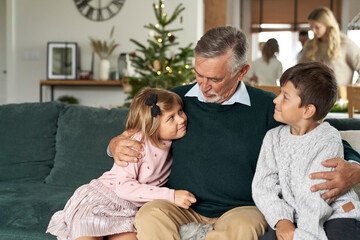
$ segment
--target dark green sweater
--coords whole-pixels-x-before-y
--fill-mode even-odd
[[[192,205],[193,210],[206,217],[218,217],[230,209],[241,206],[254,205],[251,193],[251,185],[255,170],[257,161],[263,138],[267,130],[279,125],[273,118],[274,108],[273,100],[276,95],[253,87],[247,87],[251,102],[251,106],[236,103],[232,105],[224,105],[200,102],[196,97],[183,97],[194,85],[188,85],[173,89],[184,100],[184,110],[188,117],[188,123],[187,134],[181,139],[174,141],[172,146],[173,162],[171,173],[167,184],[171,189],[187,190],[193,193],[197,199],[197,203]]]

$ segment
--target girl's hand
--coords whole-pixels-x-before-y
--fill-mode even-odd
[[[175,190],[175,203],[176,205],[185,209],[188,209],[192,204],[196,202],[196,200],[195,196],[191,193],[185,190]]]
[[[284,219],[282,220],[280,220],[276,225],[277,229],[276,231],[276,235],[278,240],[292,240],[294,236],[295,226],[290,220]]]

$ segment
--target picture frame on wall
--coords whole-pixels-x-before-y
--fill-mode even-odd
[[[73,80],[78,78],[79,56],[79,51],[77,43],[73,42],[48,42],[47,49],[47,79],[51,80],[54,79],[62,79],[67,80],[65,79]]]

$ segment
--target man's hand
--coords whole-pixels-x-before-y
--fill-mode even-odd
[[[136,162],[142,157],[140,152],[144,150],[140,142],[129,138],[136,132],[130,131],[125,131],[120,135],[112,139],[109,144],[109,150],[112,155],[114,160],[116,164],[120,166],[125,167],[128,165],[128,162]]]
[[[188,209],[192,204],[196,202],[196,200],[195,196],[191,193],[185,190],[175,190],[175,203],[176,205],[185,209]]]
[[[295,226],[290,220],[284,219],[282,220],[280,220],[276,225],[277,229],[276,231],[276,235],[278,240],[292,240],[294,236]]]
[[[321,164],[326,167],[332,167],[336,169],[333,171],[325,172],[321,172],[311,173],[310,176],[311,179],[324,179],[329,181],[315,185],[311,187],[311,191],[314,192],[321,190],[330,190],[326,192],[320,196],[325,200],[329,199],[328,205],[330,204],[339,197],[347,192],[356,184],[360,181],[360,166],[356,163],[347,162],[343,159],[339,158],[329,159]]]

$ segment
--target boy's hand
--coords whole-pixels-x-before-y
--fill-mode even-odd
[[[290,220],[284,219],[282,220],[280,220],[276,225],[277,229],[276,231],[276,235],[278,240],[292,240],[294,236],[295,226]]]
[[[112,155],[114,160],[116,164],[120,166],[125,167],[128,165],[128,162],[137,162],[141,157],[141,153],[139,152],[143,150],[141,143],[133,139],[130,139],[131,136],[137,132],[131,131],[125,131],[120,135],[112,139],[109,144],[109,150]]]
[[[188,209],[192,204],[196,202],[196,200],[195,196],[191,193],[185,190],[175,190],[175,203],[176,205],[185,209]]]

